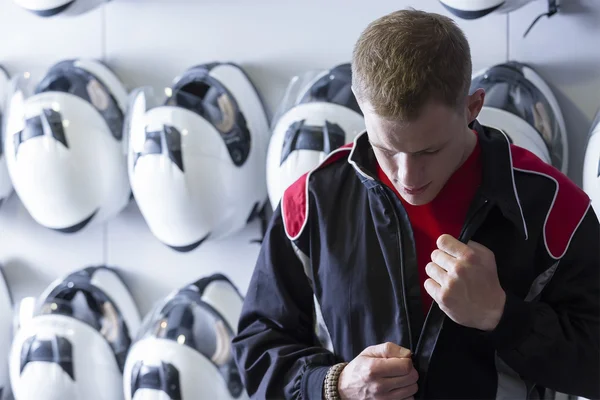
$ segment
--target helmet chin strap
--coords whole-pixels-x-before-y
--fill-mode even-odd
[[[558,12],[560,8],[559,1],[560,0],[548,0],[548,12],[540,14],[538,17],[536,17],[524,34],[523,37],[526,37],[533,27],[539,20],[545,16],[549,17],[549,18]]]

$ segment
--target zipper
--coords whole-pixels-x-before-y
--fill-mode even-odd
[[[479,197],[484,201],[480,204],[476,208],[469,216],[468,215],[462,230],[458,238],[460,241],[466,244],[470,239],[482,223],[484,218],[478,218],[475,223],[471,222],[479,215],[487,216],[487,211],[485,214],[480,212],[481,209],[489,203],[489,200],[483,196]]]
[[[424,394],[424,390],[427,386],[428,372],[429,363],[434,350],[446,316],[435,302],[433,302],[428,312],[422,328],[416,348],[413,354],[413,361],[419,374],[419,389],[418,398],[423,398]],[[483,222],[489,211],[489,207],[490,201],[482,195],[476,195],[477,202],[471,209],[468,214],[458,238],[462,242],[466,244]],[[436,323],[440,326],[430,326]],[[429,338],[430,334],[434,337]],[[428,343],[430,346],[425,347]]]
[[[406,318],[406,322],[408,331],[410,349],[413,349],[413,339],[411,325],[410,321],[410,317],[406,295],[405,279],[405,275],[404,270],[405,270],[403,253],[400,249],[402,249],[402,239],[400,226],[400,222],[395,206],[389,196],[384,187],[383,189],[384,195],[390,205],[395,219],[397,235],[397,248],[399,253],[400,265],[401,280],[402,294],[402,304]]]

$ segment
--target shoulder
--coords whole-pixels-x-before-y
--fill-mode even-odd
[[[511,155],[513,172],[516,182],[520,174],[535,176],[551,188],[549,194],[552,199],[548,208],[541,211],[545,213],[543,233],[546,249],[552,258],[559,259],[566,253],[572,238],[585,216],[590,206],[590,199],[588,195],[565,175],[557,169],[543,161],[526,149],[511,144]],[[520,185],[516,188],[519,197],[522,199],[525,191],[532,193],[526,197],[535,201],[535,196],[544,195],[545,191],[539,192],[542,184],[530,186]]]
[[[321,171],[327,167],[336,164],[347,164],[347,160],[354,144],[349,144],[341,147],[330,153],[326,159],[313,169],[303,175],[284,191],[281,201],[281,211],[284,227],[286,234],[290,240],[296,240],[301,234],[306,224],[309,214],[309,203],[308,199],[309,193],[309,185],[311,180],[317,171]],[[328,177],[323,176],[324,180]]]

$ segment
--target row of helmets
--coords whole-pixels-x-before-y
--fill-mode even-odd
[[[244,297],[230,280],[222,274],[208,275],[175,291],[156,303],[143,320],[129,290],[116,269],[103,266],[82,268],[53,282],[37,298],[26,298],[13,308],[6,282],[0,278],[0,359],[4,360],[0,365],[0,400],[9,400],[11,392],[15,400],[61,400],[65,399],[98,400],[125,400],[248,399],[247,395],[232,354],[231,342],[236,332]]]
[[[103,63],[87,60],[69,60],[54,65],[36,86],[31,77],[18,76],[8,83],[0,78],[0,89],[9,85],[3,125],[4,156],[0,156],[0,202],[14,188],[25,207],[36,221],[46,227],[64,232],[76,232],[91,224],[103,222],[120,212],[133,195],[150,230],[161,242],[179,251],[190,251],[208,238],[217,239],[237,231],[258,214],[268,200],[275,209],[285,188],[324,159],[331,151],[350,142],[365,129],[364,120],[351,88],[351,69],[349,64],[340,64],[328,70],[307,72],[292,79],[270,126],[261,96],[240,66],[230,63],[212,63],[192,67],[176,78],[163,99],[148,88],[139,88],[128,94],[114,74]],[[484,107],[478,117],[479,123],[502,129],[515,144],[527,149],[566,174],[568,163],[568,142],[562,113],[550,88],[532,68],[517,62],[508,62],[474,73],[471,90],[482,87],[486,90]],[[584,188],[597,204],[600,196],[598,173],[600,137],[593,127],[585,161]]]
[[[178,251],[191,251],[208,238],[217,239],[234,233],[259,214],[270,197],[274,206],[286,184],[319,161],[324,154],[348,142],[365,127],[351,89],[351,72],[348,64],[293,80],[280,107],[273,141],[265,107],[258,92],[241,67],[232,63],[209,63],[188,69],[160,96],[149,88],[138,88],[129,94],[111,70],[102,63],[91,60],[67,60],[52,66],[38,84],[29,74],[0,79],[0,89],[7,92],[3,128],[3,157],[0,153],[0,202],[9,195],[13,187],[30,215],[42,226],[65,233],[73,233],[112,218],[128,204],[132,194],[152,233],[162,242]],[[318,136],[322,127],[325,138]]]
[[[505,14],[516,10],[535,0],[438,0],[450,13],[459,18],[471,20],[482,18],[489,14]],[[59,16],[70,17],[81,15],[94,9],[112,0],[12,0],[15,4],[41,17],[55,17]],[[525,33],[525,37],[533,27],[543,15],[550,17],[558,12],[560,8],[560,0],[547,0],[549,10],[535,19]]]
[[[453,14],[461,18],[472,19],[480,18],[493,12],[502,13],[513,11],[535,0],[439,0],[441,4],[445,7]],[[110,0],[12,0],[15,4],[41,17],[50,17],[58,15],[68,16],[77,15],[87,12],[109,1]],[[559,2],[556,0],[550,0],[548,3],[555,4]]]
[[[209,237],[217,239],[238,231],[257,215],[266,202],[265,161],[270,132],[267,115],[260,96],[243,70],[233,63],[213,63],[194,66],[176,78],[163,99],[148,88],[139,88],[129,93],[110,69],[102,63],[92,60],[66,60],[53,65],[38,83],[28,74],[17,75],[8,85],[3,127],[4,157],[0,161],[0,200],[9,194],[12,186],[33,219],[43,226],[60,232],[73,233],[112,218],[126,206],[133,195],[150,229],[159,240],[178,251],[191,251]]]

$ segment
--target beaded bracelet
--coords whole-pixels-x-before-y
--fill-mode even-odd
[[[341,399],[338,392],[338,385],[339,377],[343,369],[348,363],[344,362],[345,363],[339,363],[331,367],[328,371],[325,378],[324,385],[324,396],[325,400],[339,400]]]

